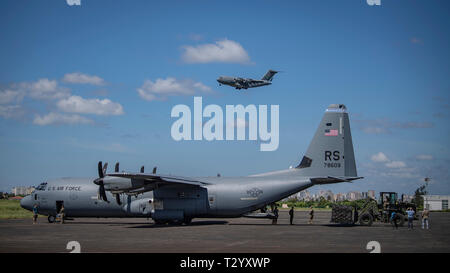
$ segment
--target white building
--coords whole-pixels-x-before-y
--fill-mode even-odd
[[[20,186],[22,187],[16,187],[12,188],[12,193],[16,196],[21,195],[23,196],[31,194],[35,189],[34,187],[26,187]]]
[[[448,209],[448,205],[450,197],[450,195],[425,195],[423,196],[424,200],[424,207],[430,210],[430,211],[435,210],[444,210]]]

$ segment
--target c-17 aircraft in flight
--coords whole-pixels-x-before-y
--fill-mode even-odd
[[[242,177],[183,177],[158,174],[154,168],[152,173],[145,173],[143,169],[139,173],[119,172],[119,167],[116,163],[115,173],[107,173],[107,164],[98,163],[99,178],[64,178],[43,183],[30,195],[21,200],[21,206],[29,210],[37,203],[39,214],[49,215],[49,221],[53,221],[58,209],[63,203],[67,217],[139,217],[152,218],[156,224],[172,223],[189,224],[193,218],[221,218],[240,217],[273,218],[273,213],[252,213],[291,195],[315,185],[348,182],[362,178],[357,175],[349,119],[346,107],[342,104],[333,104],[328,107],[308,148],[299,165],[294,168]]]
[[[234,87],[239,90],[241,89],[245,89],[263,86],[272,84],[272,80],[274,76],[278,71],[271,70],[267,70],[269,71],[263,76],[261,80],[246,78],[235,77],[225,76],[220,76],[217,80],[219,83],[219,85],[223,85],[221,84],[228,85]]]

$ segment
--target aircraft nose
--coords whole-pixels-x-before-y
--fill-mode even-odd
[[[33,209],[31,207],[31,196],[29,195],[27,196],[26,196],[22,199],[21,199],[20,203],[21,207],[25,209],[29,210]]]
[[[217,77],[217,81],[220,83],[223,83],[223,77],[219,77],[218,79]]]

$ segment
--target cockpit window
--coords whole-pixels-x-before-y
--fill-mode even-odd
[[[47,184],[46,182],[39,184],[36,188],[35,190],[38,191],[45,191]]]

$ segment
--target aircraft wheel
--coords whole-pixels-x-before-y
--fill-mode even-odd
[[[192,218],[185,218],[184,221],[185,226],[186,225],[190,225],[192,221]]]
[[[48,222],[50,223],[54,223],[55,221],[55,216],[51,215],[49,215],[48,218]]]

